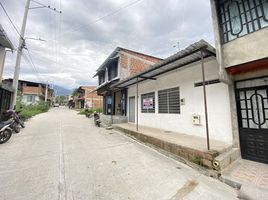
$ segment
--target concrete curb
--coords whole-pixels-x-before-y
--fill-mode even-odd
[[[252,184],[243,184],[241,187],[240,191],[239,189],[238,197],[239,199],[248,200],[267,200],[268,198],[268,193],[267,189],[258,187]]]

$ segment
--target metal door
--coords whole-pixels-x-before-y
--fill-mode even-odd
[[[130,97],[129,100],[129,122],[135,123],[135,97]]]
[[[241,150],[241,154],[243,158],[264,163],[268,163],[268,85],[260,85],[262,86],[246,87],[236,88],[236,95],[238,111],[239,129],[240,142]]]

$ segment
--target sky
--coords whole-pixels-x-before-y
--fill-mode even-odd
[[[47,82],[51,84],[55,84],[70,89],[83,85],[97,85],[97,78],[93,78],[96,70],[112,52],[118,46],[161,58],[166,58],[193,43],[203,39],[207,41],[214,46],[214,41],[210,5],[209,0],[74,0],[39,0],[37,1],[63,12],[61,14],[47,8],[29,9],[25,35],[26,41],[26,47],[23,51],[20,73],[20,79],[32,81]],[[20,31],[26,0],[0,0],[17,28]],[[20,38],[0,6],[0,22],[16,49]],[[14,69],[16,58],[16,50],[12,53],[8,51],[4,71],[4,78],[8,78],[13,77]],[[31,1],[31,8],[38,6],[34,1]],[[45,41],[38,40],[40,38]]]

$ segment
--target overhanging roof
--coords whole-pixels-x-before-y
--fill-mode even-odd
[[[149,55],[135,51],[128,49],[120,47],[117,47],[108,57],[96,71],[98,72],[93,76],[93,78],[99,74],[99,72],[103,71],[109,62],[114,61],[114,60],[119,58],[118,52],[119,53],[121,51],[127,52],[131,52],[142,56],[144,57],[148,57],[160,60],[163,60],[160,58],[158,58],[154,56]]]
[[[10,40],[9,39],[3,28],[1,24],[0,25],[0,46],[3,46],[4,48],[8,48],[12,50],[14,49],[14,47]]]
[[[104,70],[106,65],[112,60],[120,58],[117,56],[117,55],[120,49],[118,46],[109,56],[102,64],[97,70],[97,72],[93,77],[93,78],[99,74],[99,72],[103,71]]]
[[[204,52],[203,53],[203,57],[206,58],[212,56],[216,56],[215,49],[210,44],[203,40],[200,40],[200,41],[193,44],[189,46],[185,49],[165,59],[160,62],[153,65],[150,68],[131,77],[114,84],[111,87],[123,88],[146,80],[149,79],[155,79],[155,77],[168,72],[174,70],[201,60],[200,51]]]

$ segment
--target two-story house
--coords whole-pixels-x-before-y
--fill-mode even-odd
[[[96,86],[80,86],[79,88],[75,90],[75,94],[73,96],[72,100],[73,100],[75,104],[75,108],[79,108],[77,109],[84,108],[90,108],[88,109],[97,108],[101,108],[102,106],[103,99],[102,96],[98,96],[96,90]]]
[[[127,120],[126,116],[127,106],[127,89],[125,88],[122,89],[114,87],[110,87],[115,83],[144,70],[154,64],[161,61],[162,59],[151,56],[130,50],[119,47],[117,47],[108,57],[104,62],[97,70],[97,72],[94,77],[98,76],[98,81],[97,94],[103,96],[103,114],[111,116],[112,123],[122,122]],[[112,117],[116,115],[118,117]]]
[[[268,163],[268,0],[210,0],[211,4],[216,47],[217,54],[217,58],[220,68],[220,73],[221,81],[225,82],[229,85],[231,109],[232,113],[232,126],[234,146],[240,147],[242,158],[248,159],[261,162]]]
[[[45,101],[46,94],[47,96],[47,100],[50,104],[52,102],[53,92],[54,92],[53,89],[52,90],[48,84],[48,86],[47,95],[46,92],[46,84],[28,81],[23,80],[19,80],[18,89],[21,92],[22,102],[26,104],[34,104],[39,102],[40,101]],[[6,79],[3,81],[5,84],[6,85],[12,85],[13,79]]]

